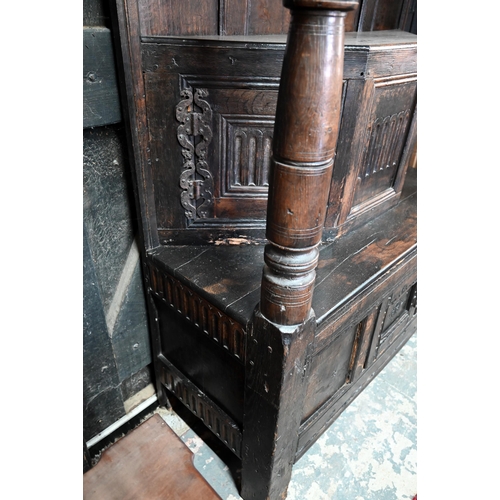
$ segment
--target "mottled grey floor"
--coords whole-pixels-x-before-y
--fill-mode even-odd
[[[286,500],[411,500],[417,492],[417,454],[416,450],[417,428],[417,338],[416,333],[397,355],[295,465]],[[208,446],[171,411],[159,410],[159,412],[195,455],[194,464],[221,497],[225,500],[241,500],[226,466]]]

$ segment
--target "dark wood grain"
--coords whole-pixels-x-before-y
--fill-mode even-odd
[[[138,3],[139,7],[140,35],[214,35],[218,34],[218,0],[184,0],[180,2],[176,0],[140,0]]]
[[[305,11],[298,8],[306,6],[299,2],[287,2],[287,6],[291,8],[292,18],[283,65],[276,114],[269,185],[266,234],[270,244],[266,246],[260,310],[270,321],[280,324],[298,324],[305,320],[310,310],[318,255],[317,246],[321,240],[339,127],[344,45],[344,10],[341,2],[331,10]],[[345,11],[352,7],[345,3]]]
[[[296,456],[295,461],[299,460],[303,455],[317,439],[353,401],[398,352],[415,332],[417,327],[417,319],[416,315],[401,333],[401,334],[385,353],[372,364],[369,370],[364,371],[355,384],[349,386],[349,389],[342,393],[339,398],[331,398],[326,405],[312,415],[301,427]]]
[[[281,67],[284,55],[284,37],[254,36],[209,37],[187,38],[181,37],[146,37],[142,44],[142,68],[144,75],[149,136],[147,156],[141,161],[146,165],[144,174],[151,177],[154,187],[154,213],[158,239],[163,244],[197,244],[246,237],[249,241],[264,242],[272,142]],[[407,163],[401,153],[410,143],[414,134],[406,128],[402,131],[403,142],[383,140],[388,134],[377,136],[370,142],[370,129],[373,123],[405,112],[414,113],[415,88],[411,86],[411,78],[415,79],[416,46],[414,35],[401,32],[386,33],[379,32],[367,34],[348,33],[345,45],[342,120],[325,224],[325,239],[335,237],[340,227],[345,224],[344,232],[366,221],[365,213],[377,209],[379,214],[396,203]],[[188,90],[193,97],[202,89],[211,115],[205,123],[211,134],[202,158],[195,150],[194,143],[202,138],[176,117],[176,107],[187,100],[180,94]],[[397,161],[384,178],[382,173],[372,177],[380,184],[358,183],[356,179],[370,143],[372,148],[385,147]],[[188,190],[180,185],[189,167],[186,154],[193,154],[193,168],[186,180],[201,183],[210,191],[209,206],[203,196],[191,202],[193,210],[200,210],[202,205],[209,207],[205,214],[188,215],[182,201]],[[394,96],[391,111],[382,95]],[[209,182],[202,172],[203,167],[210,172]],[[353,206],[354,195],[363,202]],[[414,122],[414,116],[405,116],[405,120]],[[201,108],[195,106],[194,113],[201,114]],[[390,68],[396,64],[400,74]]]
[[[287,33],[289,24],[289,13],[280,2],[269,0],[249,1],[251,0],[221,0],[219,8],[220,16],[220,35],[262,35]]]
[[[416,36],[400,31],[343,34],[346,28],[356,30],[372,16],[371,22],[410,23],[409,2],[363,2],[364,11],[355,10],[358,1],[328,0],[243,1],[227,0],[177,3],[148,0],[123,0],[118,9],[129,121],[136,162],[135,182],[144,234],[143,251],[145,278],[150,304],[157,385],[161,398],[167,395],[206,426],[241,462],[241,493],[244,500],[285,499],[293,463],[357,395],[412,334],[416,326],[416,193],[413,163],[416,140]]]
[[[304,420],[306,420],[322,406],[328,406],[327,401],[338,399],[344,392],[353,391],[352,387],[363,372],[370,369],[373,364],[402,332],[413,319],[413,312],[410,316],[410,299],[412,292],[412,287],[416,281],[415,258],[408,258],[402,265],[391,267],[389,279],[382,280],[373,286],[367,287],[363,293],[349,301],[348,307],[338,311],[317,330],[313,357],[309,368],[307,392],[304,404]]]
[[[284,5],[291,9],[291,23],[284,59],[277,105],[270,173],[266,233],[269,243],[265,248],[260,303],[255,313],[248,333],[245,382],[242,470],[242,496],[247,499],[285,498],[298,441],[298,434],[306,385],[305,374],[313,344],[316,322],[311,306],[313,285],[324,221],[338,131],[341,103],[345,12],[356,6],[356,2],[313,2],[309,0],[285,0]]]
[[[402,29],[402,24],[406,25],[401,19],[402,15],[408,10],[408,0],[362,0],[361,5],[359,10],[358,31],[374,31],[383,30]]]
[[[314,315],[310,316],[303,324],[286,327],[276,325],[271,323],[257,311],[255,315],[249,335],[246,376],[242,458],[242,484],[241,495],[245,500],[256,499],[285,498],[291,475],[297,442],[306,380],[304,376],[304,369],[308,361],[314,333]]]

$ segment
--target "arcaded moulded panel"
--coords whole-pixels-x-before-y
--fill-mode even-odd
[[[207,243],[235,238],[261,243],[265,241],[265,227],[275,113],[286,37],[207,37],[193,39],[166,37],[147,37],[142,40],[141,50],[148,135],[147,147],[142,162],[151,179],[157,236],[161,244]],[[382,212],[395,204],[400,194],[414,140],[416,125],[416,36],[398,31],[390,33],[346,34],[341,125],[325,223],[324,240],[365,222],[367,212]]]

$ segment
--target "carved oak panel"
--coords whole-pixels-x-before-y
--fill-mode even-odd
[[[416,74],[402,79],[387,78],[374,80],[374,92],[371,117],[367,128],[366,136],[367,146],[359,164],[353,203],[354,208],[380,195],[386,191],[393,189],[397,176],[401,174],[402,167],[401,160],[416,102]]]
[[[241,237],[259,242],[265,239],[268,181],[276,107],[284,50],[284,38],[269,39],[249,38],[208,38],[199,40],[170,37],[152,37],[143,40],[142,49],[148,135],[148,146],[144,162],[153,187],[150,191],[155,210],[150,216],[157,229],[160,243],[202,243]],[[415,42],[406,34],[392,47],[389,40],[369,34],[364,42],[361,34],[352,40],[352,47],[346,44],[341,126],[325,226],[324,240],[334,236],[344,223],[362,223],[365,215],[374,216],[373,207],[384,210],[397,200],[407,163],[405,153],[412,133],[416,103]]]
[[[348,325],[338,331],[335,322],[325,328],[330,331],[320,335],[332,335],[312,357],[308,375],[308,384],[304,407],[303,420],[305,421],[322,408],[331,404],[330,402],[342,396],[349,388],[387,349],[405,330],[416,313],[416,284],[412,273],[398,283],[391,292],[380,298],[373,304],[365,317],[360,321],[353,318]]]
[[[274,121],[273,117],[266,117],[243,115],[221,115],[222,143],[221,173],[222,187],[222,196],[251,196],[267,198],[268,184]]]

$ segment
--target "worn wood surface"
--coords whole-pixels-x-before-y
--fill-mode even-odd
[[[285,0],[284,5],[291,9],[291,22],[283,64],[276,113],[270,169],[266,235],[269,242],[265,247],[260,303],[254,315],[248,335],[246,359],[242,467],[242,496],[247,499],[285,498],[292,471],[292,466],[297,447],[303,399],[307,381],[305,374],[313,344],[316,322],[311,306],[315,275],[326,210],[341,113],[345,12],[357,7],[357,2],[312,2],[308,0]]]
[[[266,225],[266,236],[269,242],[265,250],[265,264],[261,289],[260,310],[265,317],[277,324],[301,324],[310,312],[318,254],[317,247],[321,240],[332,173],[340,120],[344,42],[344,11],[310,11],[294,10],[295,4],[290,4],[292,19],[283,63],[273,137],[273,151],[269,176],[269,192]],[[305,57],[307,65],[301,62]]]
[[[364,287],[375,276],[381,274],[403,255],[416,247],[416,169],[410,169],[400,205],[350,233],[337,238],[334,242],[321,244],[315,290],[313,297],[313,308],[320,323],[351,296]],[[155,266],[169,272],[243,326],[247,325],[259,300],[263,255],[263,247],[249,244],[235,245],[162,246],[149,252],[148,257]]]
[[[112,18],[112,31],[117,58],[116,58],[119,77],[119,85],[122,110],[124,110],[124,121],[127,133],[127,143],[129,150],[129,159],[133,172],[134,196],[138,214],[140,248],[142,252],[159,244],[156,228],[156,214],[154,210],[154,190],[150,170],[143,167],[148,163],[147,124],[145,113],[145,95],[139,56],[140,50],[138,7],[134,0],[110,2]]]
[[[155,323],[154,345],[159,384],[215,433],[242,461],[242,496],[247,499],[285,498],[293,462],[356,395],[407,338],[415,323],[416,199],[410,176],[405,175],[415,132],[416,37],[407,33],[348,33],[343,44],[344,16],[335,11],[352,9],[358,2],[347,0],[285,0],[293,14],[287,19],[279,2],[189,1],[183,3],[125,0],[118,8],[131,128],[135,140],[136,184],[144,231],[145,275]],[[347,23],[351,30],[361,19],[359,11]],[[285,52],[285,26],[290,20],[291,26]],[[266,214],[268,247],[263,248]],[[339,166],[331,169],[334,153]]]
[[[413,17],[415,16],[417,0],[361,0],[356,25],[356,31],[372,31],[400,29],[416,33],[416,21],[413,25]],[[411,31],[413,27],[415,31]]]
[[[320,257],[317,273],[313,303],[313,307],[320,322],[360,289],[364,287],[387,269],[416,248],[417,241],[416,186],[416,170],[413,168],[407,184],[407,191],[403,193],[403,198],[397,206],[362,226],[328,244],[321,247]]]
[[[401,265],[395,266],[391,278],[382,280],[367,288],[359,296],[347,302],[345,309],[341,309],[329,318],[318,328],[315,342],[313,359],[309,367],[307,393],[304,405],[304,421],[308,418],[331,398],[339,398],[337,391],[346,392],[365,369],[369,369],[374,362],[401,332],[401,328],[406,328],[414,316],[411,310],[411,301],[416,280],[416,259],[413,252]]]
[[[295,457],[295,461],[299,460],[308,449],[348,406],[364,389],[398,352],[415,332],[417,327],[417,318],[415,316],[401,333],[389,347],[386,352],[375,361],[368,369],[364,370],[355,383],[349,386],[348,390],[339,392],[338,397],[329,399],[326,404],[317,411],[305,422],[301,426],[299,440]]]
[[[302,410],[302,404],[306,382],[304,372],[310,356],[315,326],[314,316],[310,315],[303,324],[291,326],[281,326],[270,323],[260,312],[256,312],[249,335],[246,373],[242,460],[242,484],[241,495],[246,500],[253,499],[257,500],[285,498],[291,475],[298,439],[298,433]]]
[[[161,333],[162,353],[174,366],[181,368],[184,374],[204,393],[213,399],[235,422],[241,426],[242,416],[244,369],[241,363],[227,352],[221,344],[217,345],[213,340],[204,335],[200,335],[200,330],[193,325],[183,320],[179,314],[174,314],[164,307],[159,306],[159,317]]]
[[[139,0],[139,17],[142,36],[155,35],[179,35],[183,36],[202,35],[261,35],[287,33],[290,21],[290,14],[281,2],[270,0],[261,0],[257,2],[248,0],[188,0],[181,3],[170,0],[162,2],[155,0]],[[346,15],[346,31],[363,31],[405,29],[410,32],[416,4],[416,0],[359,0],[360,7]]]
[[[142,52],[149,134],[145,171],[154,184],[154,219],[159,240],[164,244],[205,243],[243,237],[263,243],[274,123],[284,50],[284,38],[265,36],[199,37],[198,38],[148,37],[143,39]],[[345,46],[342,122],[325,224],[325,238],[333,238],[343,223],[350,227],[363,222],[364,213],[376,208],[379,213],[396,202],[400,192],[400,181],[407,167],[403,152],[411,140],[410,125],[415,109],[416,44],[414,35],[401,32],[379,33],[347,34]],[[379,164],[375,173],[367,177],[360,170],[368,151]],[[391,159],[389,168],[380,168],[381,162]],[[203,123],[203,131],[187,120]],[[381,132],[369,134],[372,127],[382,127]],[[318,94],[318,103],[324,104]]]
[[[199,472],[195,468],[192,462],[193,457],[191,452],[159,415],[154,415],[102,453],[99,463],[83,476],[83,499],[88,500],[190,500],[197,498],[207,500],[220,500],[220,498]]]

